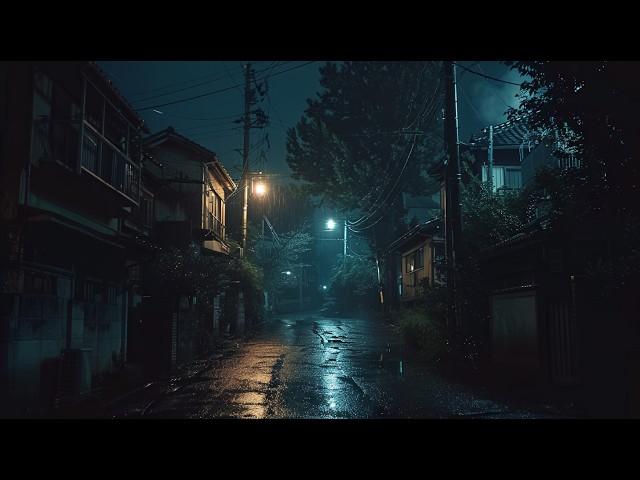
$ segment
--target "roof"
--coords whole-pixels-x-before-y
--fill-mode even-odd
[[[523,143],[529,141],[530,137],[530,132],[521,118],[514,121],[512,120],[493,126],[493,146],[519,146]],[[487,147],[489,143],[489,127],[486,127],[472,137],[469,143],[473,146],[480,147]]]
[[[442,219],[439,217],[435,217],[431,219],[415,226],[393,242],[386,248],[385,253],[396,252],[400,251],[408,245],[414,242],[418,239],[422,239],[434,236],[439,233],[442,227]]]
[[[219,160],[216,153],[186,137],[176,132],[172,126],[165,129],[152,135],[143,140],[146,147],[154,147],[170,139],[177,141],[208,160],[207,165],[217,171],[222,180],[226,182],[229,190],[231,191],[237,188],[235,183],[228,172]]]
[[[138,114],[134,108],[115,86],[105,71],[100,68],[96,62],[86,62],[89,72],[94,73],[96,78],[102,82],[102,86],[108,89],[111,94],[127,109],[126,113],[134,123],[142,127],[142,128],[145,133],[149,133],[149,130],[146,126],[144,120]]]

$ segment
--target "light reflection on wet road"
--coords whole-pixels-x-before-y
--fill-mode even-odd
[[[146,417],[231,418],[440,418],[467,416],[474,418],[534,418],[546,416],[512,408],[487,399],[470,389],[443,379],[427,364],[405,351],[399,335],[392,327],[373,320],[330,318],[309,314],[280,317],[266,323],[252,339],[241,345],[233,354],[226,356],[197,374],[180,379],[172,390],[156,398],[144,408]]]

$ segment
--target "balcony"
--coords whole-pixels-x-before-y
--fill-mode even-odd
[[[131,202],[137,205],[139,201],[139,189],[140,167],[99,135],[94,133],[90,128],[86,128],[82,139],[81,162],[83,170],[88,172],[122,194]]]
[[[211,213],[209,211],[206,216],[205,229],[211,231],[219,240],[224,241],[225,239],[225,225]]]

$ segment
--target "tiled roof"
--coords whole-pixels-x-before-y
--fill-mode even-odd
[[[523,121],[508,121],[493,127],[493,142],[494,146],[520,145],[524,142],[528,142],[531,136],[529,131]],[[488,146],[489,140],[489,127],[486,127],[477,134],[473,136],[470,143],[476,146]]]

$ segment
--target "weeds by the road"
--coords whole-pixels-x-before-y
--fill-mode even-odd
[[[447,341],[445,327],[440,323],[435,320],[426,312],[419,310],[402,309],[397,313],[398,325],[406,342],[410,345],[420,349],[432,360],[440,360],[446,353]]]

